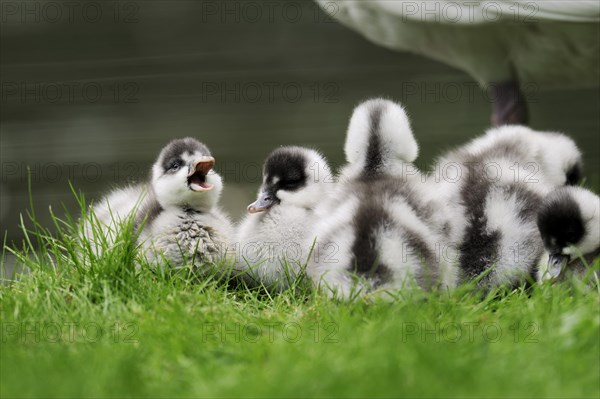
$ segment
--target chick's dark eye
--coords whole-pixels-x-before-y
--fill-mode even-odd
[[[300,179],[291,179],[293,180],[289,180],[282,182],[282,184],[283,188],[288,189],[293,189],[298,187],[302,184],[302,180]]]
[[[572,229],[567,229],[564,233],[563,238],[564,236],[565,243],[570,244],[575,244],[578,240],[578,235],[576,231]]]
[[[169,168],[170,171],[178,171],[180,168],[182,166],[180,161],[172,161],[174,162],[170,163]]]

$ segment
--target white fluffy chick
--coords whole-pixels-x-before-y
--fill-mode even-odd
[[[239,225],[235,242],[237,256],[236,267],[251,285],[262,285],[276,291],[288,288],[300,274],[307,261],[311,249],[310,242],[314,237],[309,237],[315,220],[315,207],[325,200],[335,181],[325,158],[315,150],[294,146],[280,147],[272,152],[265,161],[263,168],[263,181],[258,193],[258,199],[247,207],[249,214]]]
[[[105,197],[93,208],[95,214],[109,243],[116,238],[122,222],[128,218],[132,218],[135,225],[138,243],[149,260],[176,268],[188,265],[199,268],[203,265],[220,261],[227,253],[232,231],[230,220],[218,207],[218,202],[223,186],[222,179],[213,169],[215,161],[207,147],[192,137],[174,140],[167,144],[160,153],[152,168],[151,178],[149,182],[116,190]],[[88,230],[88,237],[93,236]]]

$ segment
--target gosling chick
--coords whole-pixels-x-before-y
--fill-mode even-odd
[[[538,281],[560,279],[569,274],[574,274],[583,278],[588,271],[587,266],[591,265],[600,254],[600,197],[588,190],[578,187],[562,187],[555,190],[545,197],[539,210],[537,220],[537,225],[543,241],[548,261],[543,263],[538,274]]]
[[[203,264],[217,262],[225,256],[232,231],[231,223],[228,218],[218,207],[218,202],[223,186],[222,179],[213,169],[215,160],[206,146],[193,138],[184,138],[171,141],[162,150],[153,166],[150,181],[148,182],[114,191],[94,206],[94,212],[108,236],[114,237],[121,222],[127,218],[134,218],[138,239],[138,243],[149,260],[156,261],[163,266],[168,265],[177,268],[189,264],[199,268]]]
[[[263,165],[263,180],[256,201],[248,206],[249,215],[240,223],[235,242],[237,253],[237,268],[250,284],[260,284],[275,291],[286,289],[295,281],[307,261],[311,247],[309,243],[315,237],[308,237],[315,218],[314,208],[326,198],[334,182],[334,178],[326,160],[321,154],[314,150],[301,147],[290,146],[277,149],[268,156]]]
[[[413,280],[424,289],[455,284],[456,276],[450,265],[445,262],[436,245],[441,242],[443,219],[433,195],[424,196],[420,174],[412,164],[418,155],[418,144],[414,138],[408,117],[400,105],[388,100],[374,99],[360,104],[354,111],[349,124],[345,146],[347,165],[343,168],[334,195],[318,211],[321,220],[315,226],[316,243],[315,252],[308,263],[307,272],[315,284],[329,295],[345,299],[364,293],[400,289]]]
[[[537,132],[521,126],[506,126],[488,131],[483,137],[477,138],[442,157],[434,170],[443,170],[449,165],[453,165],[454,173],[452,177],[442,176],[442,180],[430,185],[446,202],[448,212],[463,216],[461,220],[454,229],[462,232],[454,245],[459,248],[460,282],[478,281],[478,285],[487,289],[500,286],[516,286],[535,280],[542,261],[543,246],[536,225],[537,211],[544,197],[555,187],[578,182],[581,175],[581,154],[573,140],[562,134]]]

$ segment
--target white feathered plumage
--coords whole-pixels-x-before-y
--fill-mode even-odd
[[[529,0],[429,0],[425,1],[403,0],[316,0],[327,14],[360,33],[374,43],[399,51],[408,51],[432,58],[467,72],[483,87],[491,86],[494,106],[493,121],[496,125],[527,122],[525,99],[519,87],[535,85],[554,86],[597,87],[600,70],[600,2],[594,0],[564,1]]]

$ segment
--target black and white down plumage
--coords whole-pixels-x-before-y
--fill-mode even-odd
[[[463,166],[468,166],[486,163],[484,167],[491,168],[489,172],[499,171],[504,179],[509,178],[515,181],[552,187],[577,184],[582,179],[582,154],[574,141],[569,137],[561,133],[535,131],[527,127],[518,125],[509,125],[488,130],[484,135],[476,138],[443,156],[438,161],[438,166],[450,166],[458,161]]]
[[[275,149],[265,161],[263,168],[263,181],[258,193],[258,199],[248,206],[249,215],[241,222],[238,228],[234,245],[236,250],[236,267],[250,284],[260,284],[272,289],[279,290],[287,288],[299,274],[306,263],[311,249],[310,241],[315,240],[310,235],[315,219],[314,208],[326,199],[334,184],[334,177],[324,157],[315,150],[301,147],[289,146]]]
[[[477,138],[442,157],[438,162],[433,173],[428,178],[434,191],[447,202],[447,211],[461,216],[462,220],[455,227],[455,231],[462,231],[454,245],[459,249],[458,262],[460,269],[460,282],[479,280],[480,286],[488,288],[502,285],[515,286],[534,279],[542,262],[543,246],[536,225],[537,212],[544,197],[553,189],[562,185],[576,183],[581,175],[581,153],[573,141],[563,134],[536,132],[523,126],[505,126],[488,131],[484,136]]]
[[[581,187],[562,187],[553,191],[545,197],[537,215],[537,223],[544,245],[548,261],[542,263],[538,274],[538,281],[559,279],[568,274],[575,274],[583,277],[588,271],[587,266],[591,265],[600,255],[600,197],[592,192]]]
[[[228,218],[217,206],[223,186],[221,178],[213,169],[215,161],[207,147],[194,138],[184,138],[171,141],[163,148],[152,168],[151,179],[146,183],[115,190],[98,202],[93,208],[95,214],[109,243],[116,237],[122,222],[128,218],[133,218],[137,232],[139,245],[150,260],[166,263],[173,267],[180,267],[188,264],[199,265],[218,261],[226,254],[232,231],[231,224]],[[88,236],[92,239],[93,234],[88,230]]]
[[[446,257],[439,255],[445,251],[452,253],[453,248],[439,248],[452,224],[435,197],[425,190],[420,174],[412,163],[418,155],[418,146],[413,136],[408,117],[401,106],[389,100],[376,99],[364,102],[355,109],[350,121],[345,146],[347,164],[342,170],[332,197],[318,208],[319,220],[315,226],[314,234],[317,238],[313,255],[308,263],[307,272],[317,286],[334,296],[347,299],[359,292],[382,291],[398,289],[414,281],[425,289],[441,286],[453,286],[457,278]]]
[[[391,175],[401,175],[405,173],[406,163],[411,163],[415,161],[418,155],[419,149],[412,132],[407,114],[400,105],[386,99],[371,99],[359,104],[354,110],[349,123],[344,150],[347,164],[341,174],[347,179],[372,176]]]

